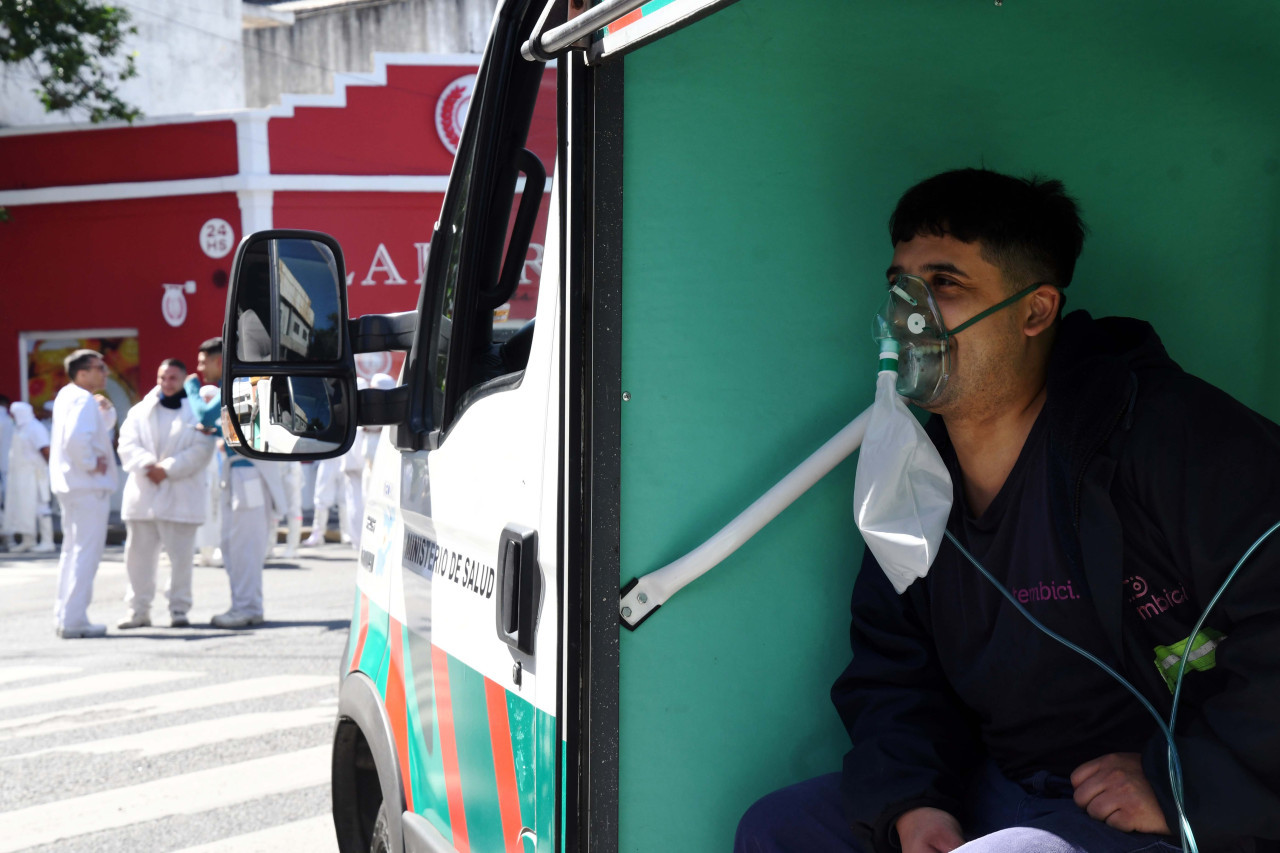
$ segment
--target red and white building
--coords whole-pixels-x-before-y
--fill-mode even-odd
[[[179,357],[193,367],[198,343],[220,333],[234,248],[245,235],[266,228],[302,228],[329,232],[344,246],[351,315],[392,312],[416,308],[420,281],[480,56],[378,55],[371,75],[336,75],[333,95],[288,96],[279,108],[149,119],[127,126],[49,126],[0,130],[0,206],[7,209],[8,221],[0,222],[0,392],[40,407],[62,385],[61,357],[83,343],[104,350],[111,370],[109,392],[118,406],[126,406],[152,386],[155,367],[165,357]],[[555,149],[554,71],[548,70],[528,144],[550,169]],[[539,284],[546,203],[511,311],[511,319],[531,317]],[[365,373],[381,367],[374,359],[360,365]]]

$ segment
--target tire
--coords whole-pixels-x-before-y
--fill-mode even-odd
[[[370,853],[391,853],[391,845],[389,827],[389,819],[387,806],[385,800],[380,807],[374,825],[370,842]]]

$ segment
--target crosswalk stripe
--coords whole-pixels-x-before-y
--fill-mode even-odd
[[[325,745],[308,749],[153,781],[11,811],[0,814],[0,853],[5,853],[83,835],[178,815],[189,815],[328,783],[332,749]]]
[[[7,572],[0,576],[0,587],[11,587],[42,580],[47,576],[31,573],[11,574]]]
[[[63,675],[79,671],[79,667],[61,666],[19,665],[0,668],[0,685],[18,681],[54,675]]]
[[[40,581],[47,581],[58,576],[58,567],[56,563],[50,566],[27,566],[17,567],[0,563],[0,587],[13,586]],[[95,578],[109,577],[124,574],[124,566],[120,564],[101,563]]]
[[[101,740],[69,744],[0,758],[0,762],[23,760],[42,755],[63,753],[103,755],[137,750],[139,757],[157,756],[217,743],[221,743],[334,721],[336,714],[335,702],[328,702],[323,704],[296,710],[250,713],[151,730]]]
[[[167,682],[203,676],[204,673],[192,671],[126,670],[118,672],[100,673],[51,684],[17,689],[0,692],[0,708],[10,708],[24,705],[49,702],[155,685]]]
[[[88,726],[101,725],[261,698],[325,686],[337,687],[335,676],[284,675],[262,677],[98,704],[71,711],[56,711],[0,721],[0,740],[65,732]]]
[[[243,834],[175,852],[180,853],[295,853],[300,850],[310,853],[335,853],[338,849],[333,820],[329,814],[281,825],[262,830]]]

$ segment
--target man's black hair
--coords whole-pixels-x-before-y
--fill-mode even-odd
[[[198,351],[208,356],[221,356],[223,352],[223,341],[221,335],[204,341],[198,348]]]
[[[968,169],[947,171],[918,183],[902,196],[888,223],[893,245],[921,235],[949,236],[966,243],[980,242],[984,257],[1002,270],[1012,287],[1044,282],[1063,288],[1070,284],[1086,233],[1075,200],[1068,195],[1060,181],[1036,177],[1022,179],[983,169]]]
[[[8,407],[11,403],[11,399],[6,395],[0,393],[0,406]]]
[[[184,362],[176,358],[166,358],[161,362],[160,367],[162,370],[171,367],[176,367],[185,375],[187,372],[187,368]]]
[[[74,382],[78,373],[88,369],[95,358],[99,359],[103,358],[99,352],[88,349],[77,349],[64,358],[64,369],[69,380]]]

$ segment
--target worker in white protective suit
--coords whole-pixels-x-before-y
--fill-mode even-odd
[[[222,551],[230,585],[231,603],[229,610],[213,617],[212,625],[223,628],[241,628],[263,623],[264,619],[262,581],[263,568],[271,537],[275,531],[274,522],[286,505],[279,464],[270,462],[256,462],[230,451],[223,468],[224,482],[222,494]]]
[[[221,486],[219,494],[221,523],[221,551],[230,586],[231,605],[228,611],[215,615],[210,622],[216,627],[239,628],[260,624],[263,620],[262,572],[275,517],[284,503],[278,466],[269,463],[255,464],[253,460],[237,454],[224,444],[225,453],[221,461]],[[200,345],[197,369],[211,385],[222,381],[222,338],[210,338]],[[216,398],[207,403],[202,399],[196,406],[202,425],[220,435],[220,410]],[[189,394],[200,391],[197,375],[189,375],[185,386]]]
[[[343,477],[343,505],[345,509],[345,518],[340,518],[340,526],[344,542],[349,542],[359,553],[361,535],[364,522],[364,497],[362,489],[362,474],[364,466],[364,431],[358,427],[352,446],[341,458],[341,466]],[[357,377],[357,390],[366,390],[370,383],[362,377]]]
[[[343,473],[343,456],[329,459],[322,459],[315,463],[316,476],[313,495],[313,521],[311,533],[301,544],[307,548],[324,544],[331,507],[337,505],[339,509],[340,530],[345,530],[346,509],[343,490],[346,479]]]
[[[277,469],[279,482],[281,486],[283,503],[275,507],[275,514],[272,519],[267,545],[266,560],[273,560],[279,541],[279,527],[282,522],[287,523],[295,509],[298,514],[298,534],[300,538],[301,510],[301,483],[298,484],[298,493],[296,504],[290,482],[292,478],[291,470],[294,465],[300,466],[300,462],[289,462],[277,461],[269,463],[258,461],[258,465],[271,464]],[[288,553],[288,528],[286,528],[286,556]]]
[[[304,479],[302,463],[298,461],[287,461],[280,464],[285,502],[286,541],[285,558],[292,558],[297,556],[301,538],[302,510],[302,500]]]
[[[4,529],[11,541],[10,551],[45,553],[54,551],[49,472],[50,438],[48,430],[35,416],[31,405],[18,401],[9,407],[15,424],[9,451],[8,476],[5,481],[5,504]],[[12,543],[14,535],[21,536],[21,543]],[[40,540],[36,545],[36,527],[39,526]]]
[[[217,449],[211,456],[206,470],[205,507],[204,522],[197,528],[195,546],[199,554],[200,564],[204,566],[222,565],[221,546],[221,499],[222,467],[225,461],[225,453],[220,452],[221,440],[214,436],[214,441]],[[220,389],[215,385],[204,385],[199,388],[199,396],[206,406],[218,405]]]
[[[364,502],[362,488],[362,474],[364,466],[363,440],[363,431],[359,431],[351,448],[341,457],[344,482],[345,520],[344,541],[348,541],[359,552],[364,512]]]
[[[357,439],[363,461],[359,486],[363,506],[363,497],[368,495],[373,477],[373,467],[378,445],[381,439],[382,426],[361,427],[361,434]],[[396,380],[387,373],[375,373],[370,380],[370,387],[376,390],[389,391],[396,387]],[[362,534],[364,525],[359,525]],[[358,540],[355,547],[359,550]]]
[[[167,359],[160,364],[156,388],[130,410],[121,426],[118,449],[122,466],[128,475],[122,499],[121,515],[127,526],[125,561],[128,580],[124,599],[130,611],[117,627],[123,630],[151,626],[150,607],[155,595],[159,556],[162,546],[170,561],[170,581],[166,591],[172,628],[188,627],[192,596],[192,569],[196,531],[204,520],[207,497],[206,472],[215,448],[215,438],[199,430],[199,419],[183,388],[186,366],[178,359]]]
[[[90,623],[87,612],[101,555],[105,546],[110,500],[118,482],[117,465],[111,439],[116,420],[114,407],[95,395],[106,387],[107,369],[100,353],[82,348],[64,358],[64,368],[71,382],[60,390],[55,400],[50,448],[50,486],[61,507],[63,536],[59,567],[59,580],[54,612],[56,634],[64,639],[101,637],[106,635],[106,625]]]

